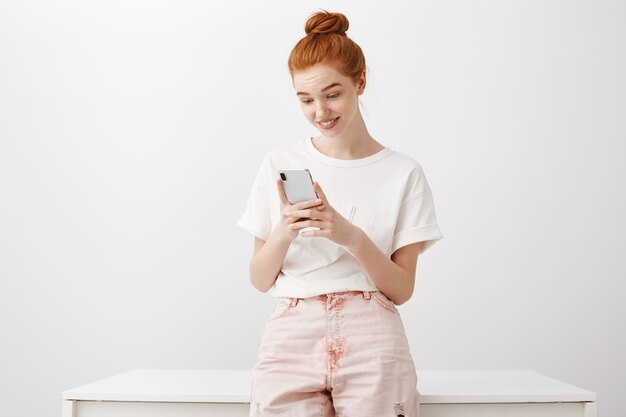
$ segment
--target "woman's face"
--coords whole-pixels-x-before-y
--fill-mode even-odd
[[[331,137],[340,135],[352,122],[358,110],[358,95],[362,94],[365,83],[364,75],[360,78],[359,89],[351,79],[343,75],[330,66],[322,64],[317,64],[306,70],[295,72],[293,79],[293,84],[304,115],[324,136]],[[321,122],[333,120],[329,126],[324,126]]]

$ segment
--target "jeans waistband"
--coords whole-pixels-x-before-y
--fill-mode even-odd
[[[363,299],[370,300],[372,291],[353,290],[351,291],[335,292],[331,293],[323,294],[313,297],[308,298],[316,298],[320,300],[326,301],[327,298],[344,298],[347,296],[353,296],[362,295]],[[292,307],[296,306],[299,300],[303,300],[305,298],[291,297],[287,297],[290,301],[290,306]]]

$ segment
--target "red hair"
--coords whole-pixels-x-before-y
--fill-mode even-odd
[[[325,64],[332,66],[340,73],[350,78],[357,84],[366,67],[364,54],[359,46],[345,34],[349,26],[349,22],[345,15],[338,13],[332,13],[322,9],[323,11],[312,14],[308,19],[305,25],[306,36],[301,39],[293,48],[288,59],[288,66],[292,79],[296,71],[304,70],[318,63]]]

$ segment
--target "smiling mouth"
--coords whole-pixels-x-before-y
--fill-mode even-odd
[[[316,122],[319,124],[324,127],[327,126],[329,126],[336,122],[339,118],[338,116],[337,118],[331,119],[326,120],[328,121],[324,121]]]

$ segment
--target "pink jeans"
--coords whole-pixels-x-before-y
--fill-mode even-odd
[[[382,292],[347,291],[306,298],[278,297],[276,307],[267,321],[258,352],[258,361],[252,371],[250,417],[271,417],[275,416],[296,417],[419,417],[419,404],[420,394],[417,389],[417,377],[401,317],[395,305]]]

